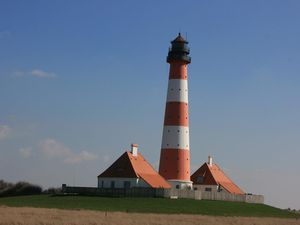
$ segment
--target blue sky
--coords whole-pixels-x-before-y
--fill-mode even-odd
[[[181,31],[190,43],[192,62],[189,67],[189,86],[191,165],[193,173],[212,153],[214,159],[237,184],[246,191],[265,195],[266,203],[281,207],[300,208],[300,198],[298,192],[300,184],[300,115],[300,89],[300,55],[300,4],[297,0],[279,1],[203,1],[25,1],[1,0],[0,5],[0,178],[11,181],[25,180],[48,187],[66,183],[70,185],[96,185],[96,176],[134,142],[139,143],[142,154],[157,168],[159,158],[168,75],[168,65],[165,60],[170,42]]]

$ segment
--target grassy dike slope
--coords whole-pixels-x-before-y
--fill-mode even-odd
[[[153,198],[109,198],[99,197],[77,196],[61,196],[39,195],[35,195],[33,196],[24,196],[0,198],[0,205],[19,207],[55,208],[64,209],[85,209],[103,211],[133,212],[144,213],[184,214],[198,214],[216,216],[231,216],[254,217],[270,217],[293,218],[299,218],[300,215],[262,204],[251,204],[235,202],[214,201],[181,199],[171,200],[173,199]]]

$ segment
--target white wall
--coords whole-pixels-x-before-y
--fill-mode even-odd
[[[150,187],[150,185],[146,183],[143,179],[139,178],[122,178],[102,177],[98,177],[98,188],[111,188],[111,182],[114,181],[115,185],[114,187],[117,188],[124,188],[124,182],[126,181],[130,182],[130,187]],[[102,180],[103,182],[103,187],[102,184]]]
[[[174,189],[190,189],[190,191],[193,187],[193,185],[191,181],[187,181],[175,180],[168,180],[169,184],[171,184],[173,190]]]
[[[218,185],[204,185],[194,184],[193,186],[194,190],[196,187],[196,190],[200,190],[201,192],[205,192],[206,187],[207,188],[211,188],[211,192],[218,192]],[[221,186],[220,189],[221,191],[219,192],[229,193],[228,191]]]

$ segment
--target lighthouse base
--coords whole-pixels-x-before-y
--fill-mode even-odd
[[[193,188],[193,183],[192,181],[178,180],[167,180],[170,184],[172,187],[172,189],[183,189],[192,190]]]

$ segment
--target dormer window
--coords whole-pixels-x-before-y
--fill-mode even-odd
[[[197,183],[203,183],[204,179],[204,177],[202,176],[198,176],[197,179]]]

